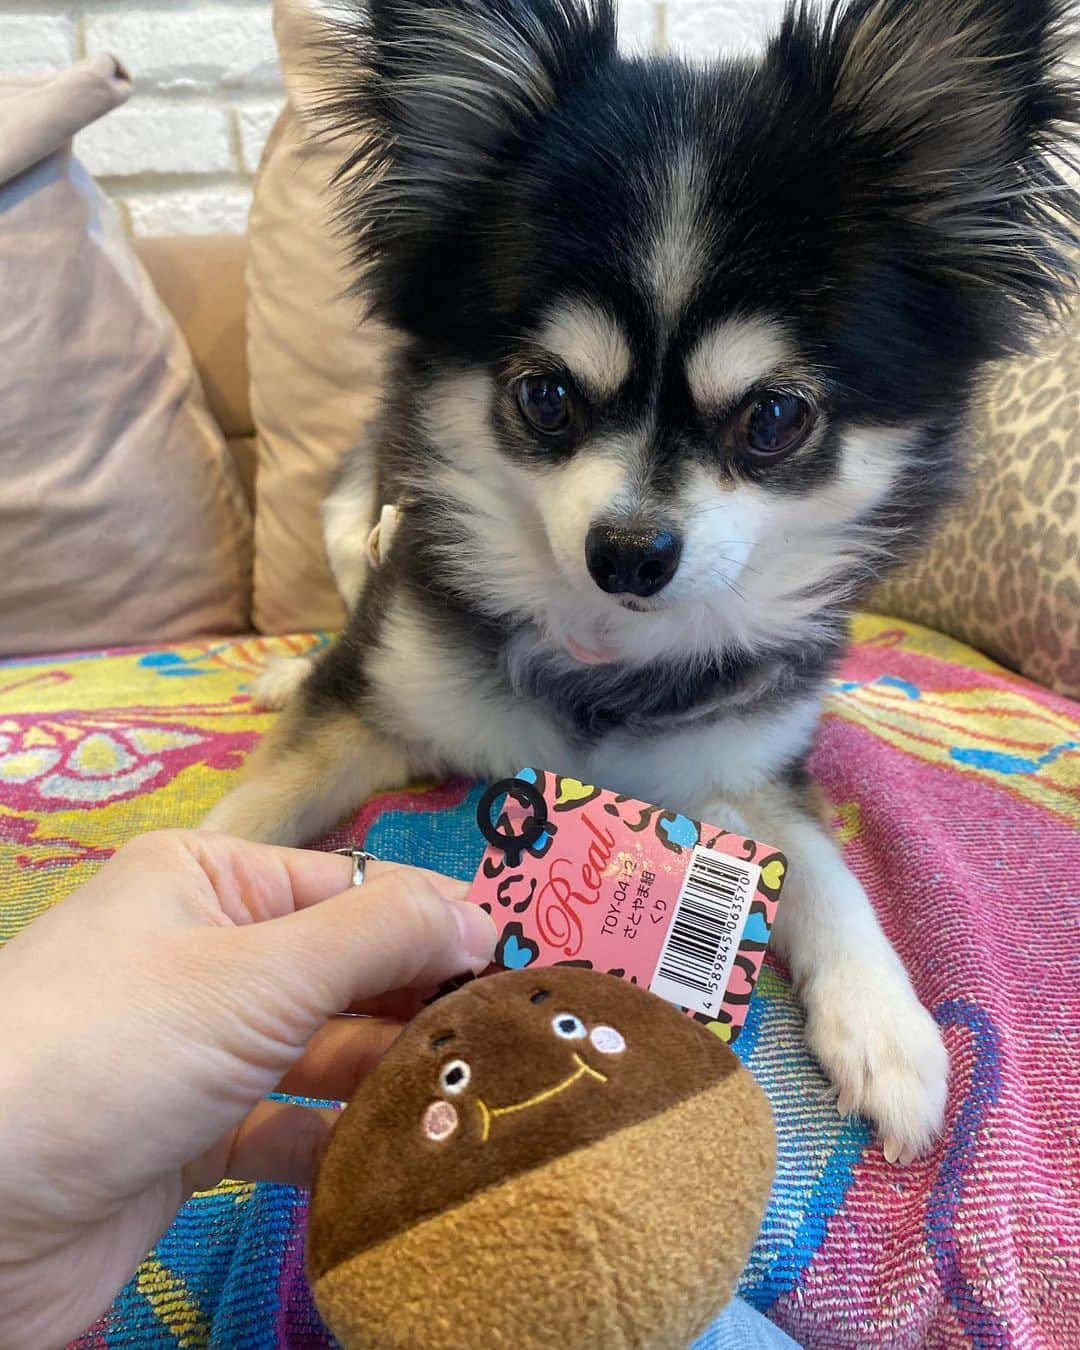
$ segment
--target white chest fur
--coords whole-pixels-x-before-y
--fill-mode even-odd
[[[821,710],[817,696],[759,713],[742,712],[710,722],[652,734],[616,730],[584,747],[569,737],[542,701],[520,697],[509,691],[498,672],[483,669],[474,653],[457,648],[449,637],[409,607],[397,605],[368,664],[381,726],[408,744],[417,770],[453,770],[484,777],[505,776],[528,764],[563,772],[676,809],[693,811],[722,795],[743,796],[771,778],[809,746]]]

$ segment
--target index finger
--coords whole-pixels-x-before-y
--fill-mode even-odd
[[[459,898],[464,885],[407,867],[394,867],[363,885],[270,923],[254,924],[235,932],[231,958],[239,968],[248,961],[262,981],[270,980],[283,1007],[291,1002],[315,1023],[305,1031],[305,1040],[325,1018],[349,1006],[405,989],[428,990],[457,975],[478,973],[489,965],[496,942],[495,924],[482,909]]]
[[[246,841],[229,836],[205,832],[193,832],[183,840],[215,890],[223,911],[233,923],[244,924],[276,918],[319,904],[350,889],[353,867],[352,858],[323,851],[296,849]],[[442,895],[464,899],[469,886],[428,870],[394,862],[374,861],[368,865],[367,877],[374,881],[405,869],[438,880]]]

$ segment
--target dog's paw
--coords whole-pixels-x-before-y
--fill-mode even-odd
[[[283,822],[284,804],[265,783],[244,782],[230,792],[211,809],[198,825],[200,830],[223,834],[251,842],[293,845],[299,841],[288,833],[287,817]]]
[[[303,683],[312,668],[312,660],[307,657],[277,657],[269,662],[249,686],[252,699],[256,704],[274,710],[282,709]]]
[[[890,969],[832,971],[813,980],[804,992],[807,1009],[806,1039],[809,1048],[825,1069],[837,1093],[840,1114],[860,1113],[876,1125],[888,1162],[906,1165],[927,1149],[942,1127],[947,1093],[948,1056],[937,1025],[917,999],[904,974]]]

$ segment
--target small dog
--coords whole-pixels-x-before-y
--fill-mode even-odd
[[[372,0],[334,40],[335,124],[351,145],[340,188],[365,296],[402,338],[376,425],[344,464],[326,509],[327,547],[352,613],[342,638],[311,667],[237,787],[206,825],[255,839],[297,844],[328,828],[372,793],[447,769],[490,778],[536,764],[749,832],[783,847],[792,865],[773,939],[805,1001],[807,1042],[833,1081],[841,1109],[875,1120],[890,1160],[908,1160],[928,1145],[943,1120],[948,1060],[940,1036],[815,808],[805,766],[853,599],[919,539],[959,485],[970,399],[984,364],[1022,346],[1069,287],[1080,202],[1058,169],[1077,133],[1078,99],[1061,68],[1067,0],[858,0],[822,12],[795,5],[762,57],[695,68],[677,60],[620,56],[610,0]],[[398,507],[398,526],[377,570],[365,562],[367,534],[385,504]]]

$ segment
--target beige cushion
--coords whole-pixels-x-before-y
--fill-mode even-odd
[[[210,410],[227,437],[252,437],[254,430],[251,413],[245,320],[246,299],[245,272],[247,253],[246,235],[200,235],[144,238],[136,241],[136,250],[158,294],[175,321],[191,353]]]
[[[1007,363],[997,371],[980,406],[975,429],[978,456],[969,496],[949,517],[927,552],[874,592],[874,607],[945,631],[1042,684],[1080,698],[1080,323],[1074,321],[1072,330],[1047,343],[1036,356]]]
[[[312,15],[302,0],[275,3],[275,23],[290,100],[270,138],[257,180],[249,234],[248,323],[252,408],[258,439],[255,539],[254,617],[257,628],[268,633],[340,625],[345,615],[324,552],[320,511],[331,474],[374,410],[387,337],[375,324],[360,321],[358,305],[343,294],[349,283],[342,244],[333,231],[328,184],[346,152],[319,139],[316,127],[298,110],[307,104],[304,81],[310,78]]]
[[[114,210],[56,137],[79,129],[65,118],[73,77],[69,74],[33,96],[45,133],[37,145],[48,156],[0,184],[0,475],[0,654],[179,639],[190,635],[243,630],[249,623],[250,520],[231,458],[203,399],[187,350],[129,246]],[[27,140],[25,92],[0,98],[0,146],[12,125]],[[89,63],[74,73],[75,82],[114,77]]]
[[[136,240],[135,248],[157,292],[174,319],[191,354],[212,415],[224,433],[251,511],[255,497],[256,446],[250,403],[250,384],[247,359],[245,270],[247,254],[246,235],[158,236]]]
[[[126,101],[132,92],[131,78],[115,58],[105,53],[99,53],[49,81],[7,84],[0,89],[3,100],[3,135],[0,139],[0,185],[7,182],[68,143],[74,134]]]

